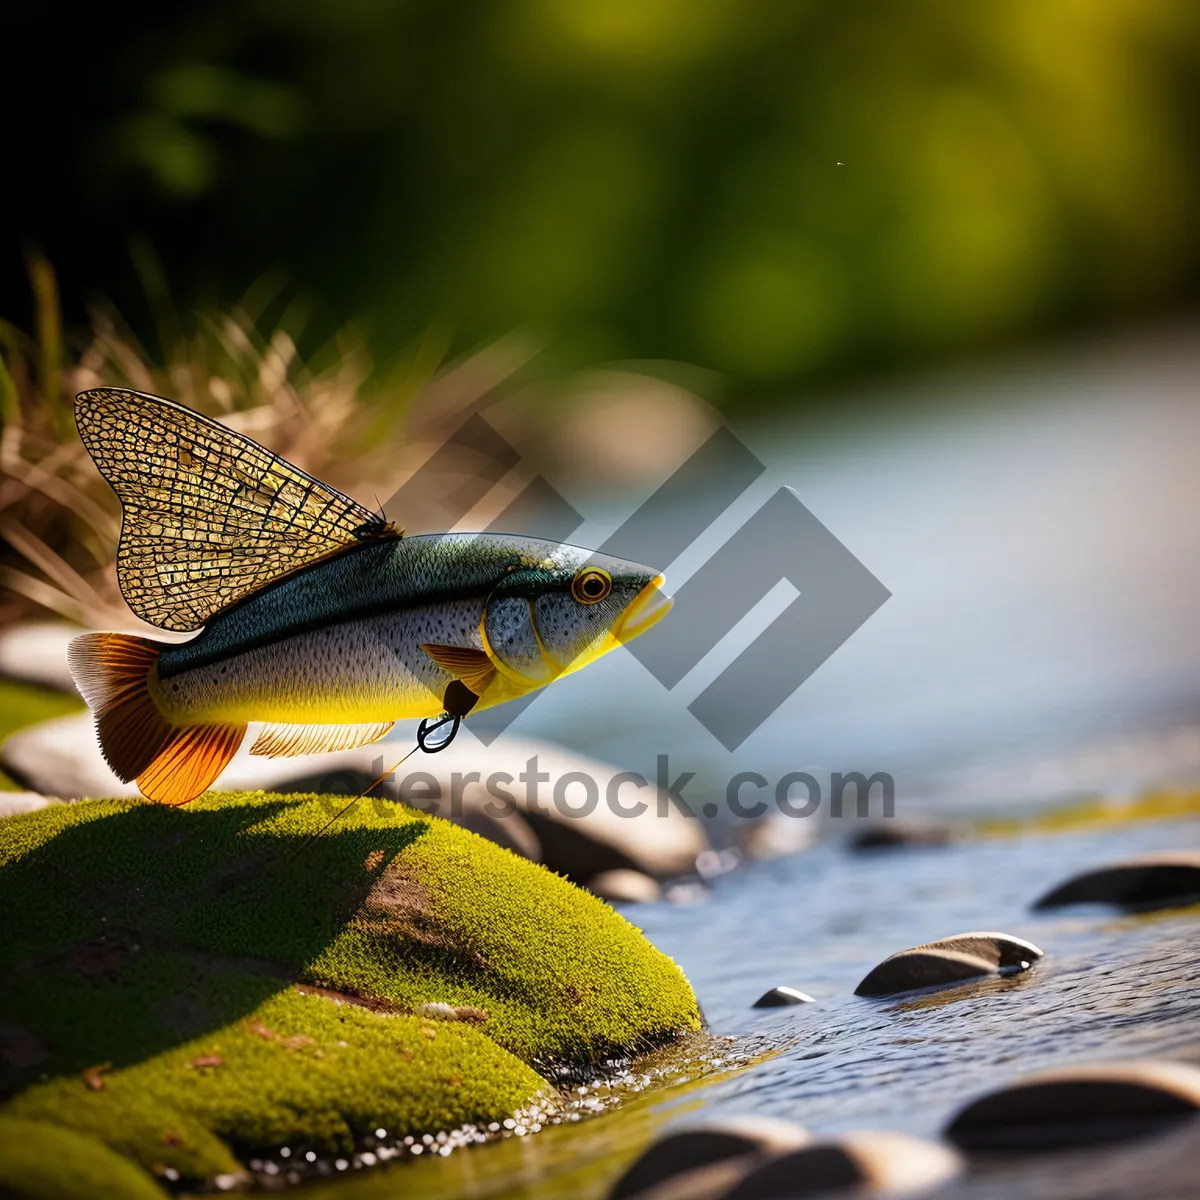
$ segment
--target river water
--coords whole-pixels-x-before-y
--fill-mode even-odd
[[[645,773],[661,752],[715,786],[738,770],[888,771],[896,777],[900,807],[942,802],[955,806],[1060,797],[1067,792],[1144,786],[1148,777],[1192,775],[1200,761],[1200,633],[1195,616],[1200,595],[1200,351],[1195,338],[1163,337],[937,380],[886,394],[842,397],[835,417],[801,426],[783,417],[735,429],[768,470],[666,573],[675,589],[781,485],[787,486],[893,595],[732,755],[687,711],[687,704],[758,633],[790,596],[770,597],[669,693],[628,653],[616,654],[555,685],[553,703],[537,702],[512,725],[513,732],[551,738]],[[574,540],[598,545],[641,497],[575,501],[589,519]]]
[[[1200,1065],[1200,959],[1196,945],[1197,909],[1131,918],[1089,909],[1033,915],[1028,904],[1065,874],[1127,853],[1200,845],[1200,826],[1193,818],[1061,833],[984,838],[960,845],[863,858],[831,843],[791,859],[751,866],[715,882],[708,902],[692,906],[649,905],[626,911],[688,974],[714,1031],[734,1038],[731,1044],[685,1048],[648,1090],[601,1114],[432,1159],[365,1173],[330,1190],[330,1200],[394,1195],[602,1198],[623,1168],[650,1139],[672,1124],[750,1114],[784,1117],[821,1134],[857,1128],[900,1130],[934,1138],[966,1100],[1029,1071],[1083,1061],[1137,1057],[1181,1058]],[[983,928],[1001,930],[1032,940],[1046,956],[1026,975],[897,999],[856,998],[852,990],[869,968],[892,951],[948,934]],[[1195,1139],[1182,1163],[1163,1153],[1146,1161],[1136,1145],[1105,1151],[1104,1191],[1092,1174],[1095,1154],[1068,1172],[1055,1157],[1007,1164],[1009,1175],[1024,1171],[1013,1194],[1056,1196],[1185,1196],[1196,1175]],[[781,983],[807,991],[814,1004],[756,1011],[749,1006],[762,991]],[[987,1194],[1007,1176],[994,1170],[957,1185],[966,1196]],[[749,1066],[713,1072],[701,1058],[753,1058]]]
[[[678,584],[779,486],[786,483],[893,595],[736,753],[727,753],[685,706],[780,608],[764,605],[670,693],[624,652],[555,685],[555,701],[531,705],[512,732],[553,740],[652,776],[659,753],[695,775],[689,800],[719,799],[735,771],[888,772],[895,780],[898,817],[937,813],[967,822],[995,814],[1027,816],[1092,795],[1123,796],[1200,780],[1200,469],[1200,356],[1193,336],[1165,335],[930,381],[888,397],[846,396],[837,417],[803,427],[777,419],[736,430],[769,469],[669,575]],[[696,1082],[696,1062],[670,1067],[668,1080],[600,1116],[402,1168],[404,1195],[601,1196],[627,1159],[664,1123],[743,1112],[786,1117],[820,1132],[870,1126],[934,1136],[966,1098],[1032,1069],[1086,1060],[1154,1055],[1200,1060],[1196,911],[1125,919],[1094,909],[1034,915],[1029,905],[1072,872],[1138,852],[1200,845],[1200,821],[1185,818],[968,837],[951,845],[869,855],[849,853],[839,822],[817,819],[810,849],[740,867],[676,896],[693,902],[630,906],[625,913],[687,972],[715,1035],[738,1037],[729,1053],[762,1058]],[[872,965],[896,950],[971,929],[999,929],[1034,941],[1047,955],[1028,975],[900,1001],[857,999],[852,989]],[[1143,1159],[1117,1149],[1103,1176],[1115,1194],[1174,1194],[1182,1167],[1155,1184]],[[1021,1194],[1099,1194],[1100,1186],[1044,1166],[1018,1186]],[[638,497],[580,505],[590,520],[574,541],[598,545]],[[809,992],[815,1004],[753,1011],[753,999],[778,983]],[[393,1171],[360,1176],[345,1194],[389,1196],[400,1184]],[[714,840],[734,841],[736,826],[719,817]],[[967,1184],[965,1194],[989,1194],[1000,1178]]]

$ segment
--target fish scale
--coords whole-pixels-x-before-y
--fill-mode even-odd
[[[479,629],[484,610],[483,597],[354,619],[298,633],[159,679],[171,716],[188,721],[274,721],[325,723],[364,723],[427,715],[436,710],[452,677],[420,649],[424,643],[441,643],[483,650]]]

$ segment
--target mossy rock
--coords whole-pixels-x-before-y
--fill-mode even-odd
[[[96,1197],[119,1197],[123,1200],[166,1200],[167,1193],[141,1169],[123,1158],[94,1137],[54,1125],[0,1116],[0,1195],[9,1200],[92,1200]]]
[[[7,916],[0,966],[0,1059],[7,1098],[0,1117],[70,1127],[158,1173],[196,1181],[240,1172],[248,1157],[284,1146],[343,1154],[377,1126],[399,1136],[487,1124],[554,1093],[541,1072],[625,1057],[701,1027],[694,996],[679,969],[606,905],[559,877],[445,821],[384,801],[362,801],[327,829],[322,829],[343,798],[212,792],[182,810],[133,801],[96,801],[48,808],[0,822],[0,908]]]

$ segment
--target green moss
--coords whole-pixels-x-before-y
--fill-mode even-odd
[[[119,1197],[123,1200],[164,1200],[167,1194],[141,1170],[91,1136],[52,1125],[0,1116],[0,1194],[11,1200],[92,1200],[96,1197]]]
[[[28,1089],[5,1109],[14,1116],[51,1121],[66,1120],[154,1170],[172,1167],[185,1179],[202,1179],[239,1170],[233,1151],[246,1155],[287,1145],[329,1154],[351,1151],[357,1138],[379,1126],[401,1133],[444,1129],[503,1118],[547,1087],[541,1078],[469,1025],[405,1015],[383,1016],[359,1007],[289,990],[275,995],[238,1022],[139,1063],[104,1073],[104,1090],[90,1091],[81,1077],[64,1078]]]
[[[53,807],[10,819],[0,826],[0,909],[19,914],[0,949],[0,1019],[26,1050],[9,1076],[7,1114],[83,1129],[155,1171],[170,1167],[186,1180],[230,1173],[252,1153],[285,1145],[340,1153],[380,1124],[394,1133],[420,1133],[501,1119],[549,1088],[535,1066],[590,1063],[639,1050],[701,1026],[694,998],[680,970],[609,907],[564,880],[447,822],[385,802],[363,802],[322,833],[337,798],[254,794],[207,795],[183,810],[122,800]],[[419,1009],[433,1002],[457,1007],[460,1020],[434,1019]],[[90,1088],[84,1073],[103,1064],[101,1089]]]
[[[84,705],[79,696],[6,679],[0,679],[0,741],[22,728],[56,717],[83,710]],[[0,771],[0,790],[19,790],[18,785]]]
[[[242,1168],[229,1146],[194,1116],[179,1110],[180,1095],[159,1086],[142,1087],[136,1072],[153,1068],[152,1062],[141,1067],[103,1075],[104,1089],[96,1092],[86,1086],[81,1076],[62,1078],[29,1089],[4,1108],[1,1120],[12,1118],[66,1126],[79,1133],[84,1133],[157,1175],[173,1168],[182,1180],[197,1181],[240,1172]]]

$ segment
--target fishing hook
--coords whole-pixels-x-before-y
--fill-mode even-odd
[[[449,746],[456,736],[461,724],[462,716],[448,712],[444,712],[431,723],[428,718],[422,718],[416,732],[417,743],[420,749],[428,754],[437,753]],[[440,740],[430,743],[429,737],[448,723],[452,723],[449,734]]]

